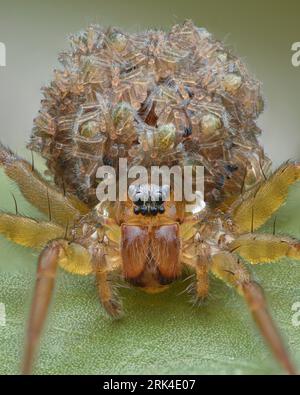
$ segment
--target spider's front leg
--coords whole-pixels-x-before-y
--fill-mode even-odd
[[[253,281],[249,273],[243,264],[238,259],[236,256],[227,252],[223,252],[213,256],[211,270],[214,275],[222,280],[230,286],[234,287],[239,294],[243,296],[262,334],[276,357],[289,374],[296,374],[296,371],[284,346],[283,342],[275,325],[268,311],[266,301],[262,290],[258,284]]]

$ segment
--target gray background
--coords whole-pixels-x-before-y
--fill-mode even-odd
[[[5,43],[7,48],[7,66],[0,68],[0,139],[18,152],[22,153],[29,136],[33,120],[38,110],[41,97],[40,87],[51,80],[52,70],[57,64],[56,60],[58,52],[67,47],[66,36],[81,29],[91,23],[98,23],[106,25],[116,25],[131,31],[156,27],[169,28],[172,24],[180,22],[187,18],[192,18],[197,25],[204,26],[218,38],[223,39],[246,61],[253,74],[262,81],[267,105],[264,113],[258,122],[264,131],[262,141],[266,150],[276,165],[287,159],[300,157],[300,139],[299,130],[300,68],[294,68],[291,63],[291,46],[293,42],[300,41],[299,19],[300,1],[273,1],[195,0],[152,0],[148,2],[132,0],[122,1],[118,0],[58,1],[37,1],[33,0],[19,1],[0,1],[0,41]]]

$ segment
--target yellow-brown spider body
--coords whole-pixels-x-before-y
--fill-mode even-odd
[[[182,25],[174,26],[170,32],[152,31],[129,35],[115,29],[105,30],[95,25],[71,38],[72,50],[59,56],[65,69],[56,72],[53,82],[44,89],[42,108],[36,120],[29,147],[43,156],[54,179],[54,184],[48,182],[29,164],[0,145],[0,164],[10,178],[16,182],[25,198],[50,219],[43,221],[6,213],[0,213],[0,233],[16,243],[40,250],[37,279],[27,335],[23,372],[30,372],[54,285],[58,266],[73,274],[95,275],[100,301],[110,315],[117,318],[123,313],[115,282],[116,277],[149,292],[159,292],[183,276],[186,268],[195,274],[192,292],[197,300],[203,300],[209,294],[209,272],[237,290],[245,299],[260,329],[275,355],[289,373],[296,373],[267,309],[262,290],[252,279],[244,261],[252,264],[276,261],[285,256],[300,260],[300,244],[296,239],[255,233],[286,200],[289,186],[300,179],[300,164],[288,162],[271,175],[270,162],[256,138],[260,131],[254,122],[263,109],[259,83],[250,76],[242,62],[204,29],[198,29],[188,20]],[[204,166],[204,199],[207,206],[195,215],[186,210],[186,201],[175,201],[171,185],[170,200],[164,199],[162,191],[158,191],[158,201],[149,199],[108,202],[99,202],[96,195],[98,167],[110,165],[116,169],[119,158],[127,158],[129,167],[139,164],[150,170],[151,166]],[[154,185],[147,183],[145,192],[155,190]]]

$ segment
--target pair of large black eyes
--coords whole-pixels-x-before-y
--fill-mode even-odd
[[[165,210],[163,206],[150,206],[145,205],[141,206],[138,206],[134,207],[134,213],[138,215],[138,214],[147,215],[155,215],[164,213]]]

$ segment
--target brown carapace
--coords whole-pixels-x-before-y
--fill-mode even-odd
[[[93,26],[71,37],[71,50],[60,55],[63,70],[56,70],[54,80],[43,89],[44,97],[28,147],[46,159],[48,168],[54,178],[54,184],[47,182],[30,164],[0,145],[0,164],[10,178],[16,182],[25,198],[51,219],[42,221],[7,213],[0,213],[0,233],[16,243],[40,250],[36,284],[29,322],[22,373],[30,373],[54,286],[58,267],[79,275],[94,274],[101,303],[110,315],[117,318],[123,313],[115,282],[120,277],[129,283],[150,292],[161,292],[172,282],[181,278],[187,266],[194,274],[194,297],[201,302],[209,294],[209,273],[213,274],[234,288],[245,300],[259,328],[273,352],[288,373],[296,373],[268,311],[263,293],[248,271],[247,264],[274,262],[285,256],[300,260],[300,243],[290,238],[256,232],[286,200],[289,186],[300,179],[300,164],[288,162],[271,175],[270,162],[257,140],[260,131],[255,122],[263,107],[259,83],[249,75],[243,63],[204,29],[196,27],[188,21],[166,32],[151,30],[136,34],[128,34],[116,29]],[[99,166],[108,165],[118,168],[118,158],[127,158],[128,166],[141,165],[148,169],[152,166],[205,166],[205,209],[196,214],[185,211],[186,202],[165,201],[162,191],[158,189],[158,201],[135,201],[99,202],[96,196],[97,180],[96,173]],[[149,192],[154,185],[143,186]]]

